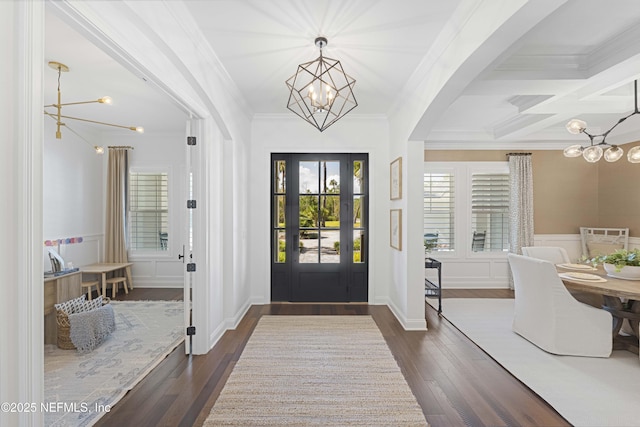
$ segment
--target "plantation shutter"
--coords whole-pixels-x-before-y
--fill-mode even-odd
[[[455,242],[454,217],[455,213],[454,174],[449,172],[443,173],[424,173],[424,231],[425,247],[430,251],[451,251],[455,249],[454,240]]]
[[[129,212],[130,250],[135,251],[158,251],[167,250],[168,228],[168,173],[141,173],[131,172],[129,182],[129,193],[130,197]]]
[[[484,251],[507,251],[509,243],[509,173],[472,173],[471,221],[472,231],[486,232]]]

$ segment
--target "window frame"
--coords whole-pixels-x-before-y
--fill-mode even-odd
[[[134,167],[130,167],[127,173],[127,201],[126,220],[127,228],[126,235],[128,256],[132,259],[157,258],[172,258],[175,245],[172,245],[172,236],[175,236],[173,224],[173,211],[172,207],[173,199],[173,193],[172,188],[174,184],[172,180],[173,175],[171,166],[138,166]],[[131,193],[130,189],[132,173],[145,174],[167,174],[167,231],[169,238],[166,250],[134,250],[131,246],[131,237],[132,224],[130,204]]]
[[[460,201],[457,194],[456,181],[459,177],[454,166],[447,163],[440,163],[430,162],[434,167],[427,170],[427,164],[425,161],[425,166],[423,172],[423,189],[424,187],[424,176],[426,173],[435,174],[449,174],[453,175],[453,196],[454,218],[452,227],[453,241],[453,248],[445,251],[432,251],[438,253],[438,257],[441,254],[455,255],[459,247],[458,236],[457,237],[459,227],[457,223],[458,217],[457,212],[460,206]],[[424,218],[424,193],[423,195],[423,220]]]
[[[507,257],[508,251],[485,251],[473,252],[472,247],[472,237],[473,229],[471,196],[472,198],[472,174],[477,173],[509,173],[509,163],[506,161],[453,162],[436,162],[424,161],[423,178],[425,173],[453,173],[454,211],[453,231],[454,235],[454,249],[450,251],[434,251],[430,254],[437,259],[458,258],[473,258],[477,259],[492,258],[502,259]]]
[[[468,205],[467,210],[467,233],[469,240],[467,247],[467,256],[471,257],[482,256],[492,256],[508,253],[508,249],[499,251],[480,251],[474,252],[472,249],[471,241],[474,229],[473,228],[472,196],[473,180],[473,175],[477,173],[492,174],[505,174],[509,175],[509,165],[507,161],[503,162],[471,162],[467,170]],[[508,242],[508,234],[507,236],[507,244]]]

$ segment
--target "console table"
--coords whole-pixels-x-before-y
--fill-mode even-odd
[[[440,315],[442,312],[442,305],[441,301],[442,299],[441,276],[441,262],[435,259],[426,256],[425,261],[425,268],[433,269],[437,269],[437,277],[438,279],[437,284],[430,280],[425,277],[425,297],[438,297],[438,314]]]
[[[80,271],[75,271],[52,277],[45,277],[44,282],[44,344],[57,344],[57,326],[55,304],[64,302],[82,295],[81,282],[82,276]]]

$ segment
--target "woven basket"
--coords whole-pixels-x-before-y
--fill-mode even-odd
[[[67,313],[61,310],[57,310],[56,316],[57,322],[57,344],[58,348],[68,350],[75,350],[76,348],[72,341],[70,337],[70,323],[69,318]],[[110,303],[110,298],[104,296],[103,301],[103,306]]]

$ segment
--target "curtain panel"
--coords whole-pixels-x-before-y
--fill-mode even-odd
[[[114,263],[128,262],[126,239],[126,196],[128,161],[128,149],[119,147],[109,147],[107,182],[106,216],[105,239],[105,262]]]
[[[533,178],[531,153],[511,153],[507,155],[509,160],[510,192],[509,214],[510,218],[509,247],[511,253],[521,254],[521,247],[533,246],[534,241]],[[513,281],[510,275],[510,286],[513,290]]]

